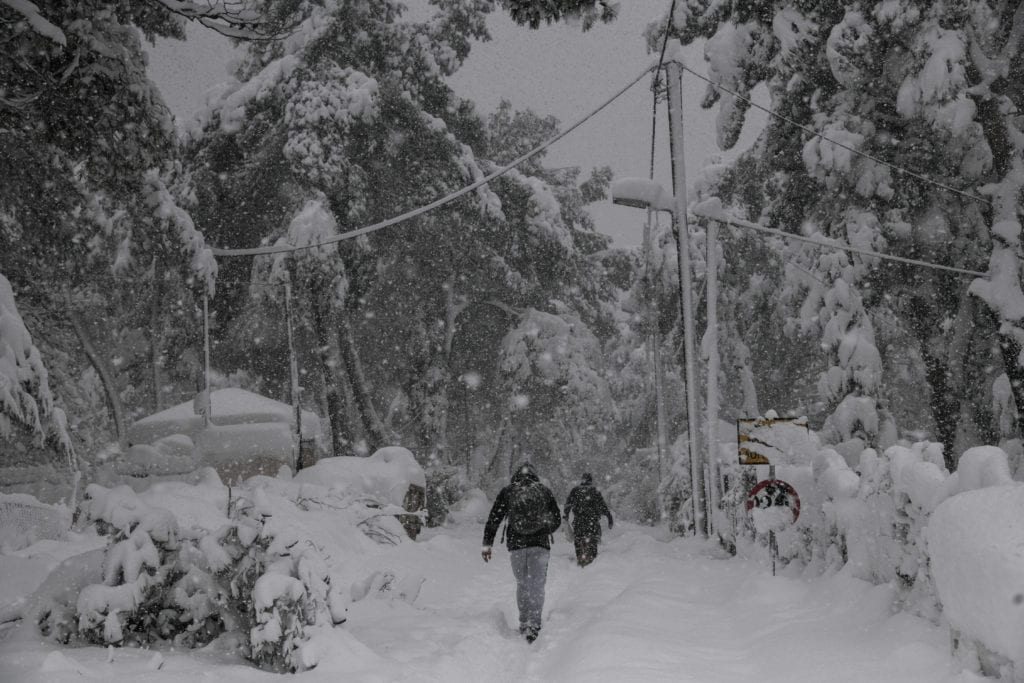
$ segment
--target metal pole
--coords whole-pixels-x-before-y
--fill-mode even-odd
[[[651,275],[652,225],[657,213],[649,207],[643,235],[644,273],[644,301],[645,325],[653,364],[656,406],[658,485],[660,491],[663,474],[663,464],[667,449],[666,419],[664,403],[664,391],[663,372],[657,318],[656,296]]]
[[[204,419],[204,426],[208,428],[211,423],[212,403],[212,399],[210,395],[210,342],[209,319],[208,305],[209,301],[209,292],[208,287],[204,290],[203,305],[204,331],[204,403],[206,408]]]
[[[706,232],[707,250],[706,262],[707,266],[707,328],[706,339],[708,352],[707,371],[707,458],[711,473],[716,472],[714,465],[718,458],[718,443],[719,391],[718,378],[720,363],[718,347],[717,306],[718,290],[718,269],[717,248],[718,224],[714,221],[709,221]],[[715,502],[713,492],[709,499],[709,509],[713,511]],[[708,486],[712,491],[714,486]]]
[[[290,278],[285,283],[286,324],[289,353],[290,373],[290,389],[291,399],[294,409],[293,460],[293,468],[296,472],[304,463],[300,463],[301,449],[301,414],[299,377],[298,368],[293,336],[293,317],[291,299],[291,285]]]
[[[678,264],[681,288],[684,336],[685,375],[689,448],[691,463],[692,494],[694,503],[694,518],[696,533],[706,538],[708,534],[706,523],[706,505],[704,491],[703,460],[700,445],[700,423],[696,382],[692,282],[689,251],[689,237],[683,132],[681,66],[677,61],[671,60],[666,62],[669,105],[670,148],[672,161],[674,205],[673,216],[678,237],[679,253]]]
[[[776,576],[776,566],[778,551],[777,541],[774,529],[769,529],[769,547],[772,570],[772,575]],[[769,465],[769,480],[774,481],[776,477],[775,472],[775,465]]]

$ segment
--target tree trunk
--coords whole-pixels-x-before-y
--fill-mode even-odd
[[[1008,378],[1014,402],[1019,414],[1024,404],[1024,367],[1020,362],[1022,348],[1020,343],[1014,338],[1012,331],[998,333],[998,339],[999,349],[1002,357],[1004,368]],[[993,312],[993,322],[998,328],[1001,322],[997,315]]]
[[[149,335],[151,363],[151,377],[153,393],[153,401],[154,413],[163,410],[161,366],[162,317],[164,288],[164,269],[158,260],[154,260],[154,282],[150,314]]]
[[[337,371],[340,365],[337,327],[334,323],[335,316],[332,310],[329,294],[325,296],[314,295],[311,310],[312,325],[317,341],[317,355],[320,361],[328,416],[331,427],[331,453],[335,456],[345,455],[351,439],[345,414],[345,405],[342,399]]]
[[[388,439],[381,419],[375,408],[360,361],[358,350],[347,314],[343,314],[344,318],[340,324],[341,329],[340,336],[341,352],[353,397],[360,419],[365,430],[369,448],[371,453],[387,443]]]
[[[917,341],[925,367],[925,378],[930,389],[929,406],[937,437],[943,445],[947,469],[954,471],[955,465],[954,446],[960,418],[961,388],[956,382],[953,376],[955,356],[948,340],[939,330],[936,320],[945,316],[952,306],[947,305],[952,297],[948,275],[922,276],[921,290],[929,293],[927,297],[913,298],[911,307],[910,326]],[[964,303],[961,299],[958,313],[962,316]]]
[[[457,305],[455,299],[455,279],[453,274],[446,282],[445,293],[445,325],[442,364],[443,375],[437,389],[437,405],[442,407],[441,413],[438,417],[435,449],[439,461],[454,465],[454,454],[448,443],[448,422],[451,375],[451,361],[456,321],[461,309]]]
[[[105,358],[98,353],[79,314],[75,309],[71,296],[70,289],[65,288],[64,292],[67,315],[87,357],[100,378],[108,403],[114,423],[117,440],[122,446],[126,444],[126,427],[124,410],[117,387],[113,370]]]

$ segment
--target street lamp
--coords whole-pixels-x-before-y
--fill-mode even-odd
[[[694,360],[695,355],[692,291],[692,285],[690,273],[688,229],[686,222],[685,197],[666,192],[662,186],[655,181],[641,178],[624,178],[611,182],[612,203],[621,205],[671,213],[678,234],[679,256],[678,261],[681,303],[684,334],[685,385],[687,409],[688,444],[690,453],[692,498],[694,507],[694,520],[696,532],[707,538],[707,530],[703,460],[700,448],[700,435]],[[681,153],[681,145],[673,144],[673,153]],[[680,161],[676,169],[683,169]]]

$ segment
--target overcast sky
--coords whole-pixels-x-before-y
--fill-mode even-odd
[[[489,20],[493,40],[475,45],[464,67],[450,81],[457,94],[475,101],[480,112],[491,112],[502,98],[510,100],[515,108],[530,108],[542,115],[555,115],[566,127],[586,114],[635,77],[657,57],[647,53],[643,33],[648,23],[661,17],[668,7],[663,0],[631,0],[622,3],[618,20],[583,33],[578,26],[560,24],[533,30],[515,25],[503,11],[496,11]],[[590,121],[553,146],[546,157],[548,166],[581,166],[587,174],[592,167],[609,165],[617,177],[648,175],[651,138],[651,95],[647,78]],[[176,117],[188,117],[202,105],[207,88],[228,79],[227,66],[233,55],[229,41],[201,27],[191,27],[188,42],[160,41],[151,52],[151,73]],[[685,146],[687,174],[690,181],[709,157],[719,153],[715,144],[714,112],[699,108],[706,84],[684,73]],[[600,230],[612,236],[618,246],[638,245],[644,212],[604,203],[590,207]],[[671,187],[667,138],[667,115],[662,107],[658,116],[656,177],[667,189]],[[706,72],[700,45],[687,50],[687,63],[700,72]],[[752,116],[738,149],[749,144],[764,119]],[[423,0],[412,0],[406,4],[417,6]]]

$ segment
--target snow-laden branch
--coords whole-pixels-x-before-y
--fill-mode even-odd
[[[31,336],[20,315],[15,302],[13,289],[4,275],[0,274],[0,436],[7,437],[11,434],[11,420],[26,426],[42,440],[53,436],[67,454],[72,455],[73,449],[68,432],[66,418],[62,410],[54,405],[53,397],[49,384],[49,375],[38,348],[34,345]]]
[[[164,223],[168,228],[176,229],[183,250],[191,256],[191,267],[196,276],[203,282],[208,292],[213,293],[218,269],[216,260],[210,248],[206,245],[204,236],[195,226],[190,215],[178,205],[160,175],[159,170],[154,168],[146,172],[145,177],[146,188],[145,201],[152,210],[152,217]]]
[[[37,6],[28,0],[0,0],[0,5],[5,5],[23,16],[34,31],[64,47],[67,43],[66,37],[62,30],[41,15]]]
[[[281,38],[287,31],[270,21],[267,15],[256,7],[254,0],[149,0],[161,5],[171,12],[187,19],[196,21],[206,27],[231,38],[242,40],[268,40]],[[17,2],[25,0],[2,0],[6,2]]]

